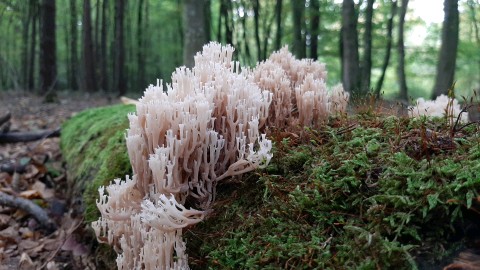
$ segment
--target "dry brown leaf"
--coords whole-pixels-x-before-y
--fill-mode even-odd
[[[24,239],[18,243],[19,248],[25,251],[25,250],[29,250],[34,248],[40,245],[39,244],[37,241],[30,240],[28,239]]]
[[[41,196],[44,199],[49,199],[53,197],[54,195],[54,190],[46,187],[46,186],[43,182],[39,181],[36,181],[31,187],[32,189],[37,191]]]
[[[19,195],[24,198],[29,199],[37,199],[42,198],[41,193],[36,190],[32,190],[32,189],[30,190],[26,190],[21,192]]]
[[[19,265],[19,269],[32,269],[34,268],[34,264],[30,257],[27,253],[23,252],[21,255]]]
[[[11,221],[11,217],[8,215],[4,214],[0,214],[0,228],[1,228],[6,225]]]

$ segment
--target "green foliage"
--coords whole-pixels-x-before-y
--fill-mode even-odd
[[[480,186],[480,151],[477,127],[465,131],[462,138],[454,140],[455,147],[429,153],[419,149],[419,154],[406,149],[414,142],[421,144],[422,138],[415,136],[414,130],[423,126],[433,130],[441,139],[451,131],[438,121],[400,119],[392,116],[385,118],[359,116],[350,120],[357,124],[351,132],[345,132],[340,128],[326,127],[323,131],[306,131],[304,143],[295,145],[287,139],[276,145],[273,162],[265,173],[250,176],[242,182],[220,183],[218,201],[208,219],[186,233],[191,266],[197,269],[416,269],[423,265],[432,265],[452,254],[462,243],[452,241],[468,221],[464,217],[474,205]]]

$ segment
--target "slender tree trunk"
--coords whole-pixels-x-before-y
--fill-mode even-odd
[[[245,14],[241,19],[243,43],[244,43],[245,60],[244,62],[249,64],[251,60],[251,56],[249,44],[247,36],[247,32],[246,21],[247,16]],[[241,3],[244,4],[246,3]]]
[[[207,41],[210,41],[211,39],[211,23],[212,19],[211,4],[211,0],[203,0],[205,1],[204,10],[204,16],[205,36]]]
[[[140,89],[145,85],[145,56],[144,52],[145,48],[144,43],[144,36],[143,31],[144,27],[143,18],[143,10],[144,0],[138,0],[137,27],[137,68],[138,74],[136,86]]]
[[[371,73],[372,63],[372,28],[373,12],[373,8],[374,0],[368,0],[367,3],[365,18],[364,46],[364,52],[361,69],[362,73],[361,80],[361,88],[362,92],[369,92],[370,90]]]
[[[392,3],[390,16],[387,25],[387,40],[385,56],[384,61],[382,67],[382,71],[379,79],[377,82],[375,89],[375,94],[377,98],[380,96],[381,91],[383,84],[387,68],[389,64],[390,56],[391,55],[392,39],[393,23],[397,8],[397,1],[395,0]]]
[[[281,0],[276,0],[275,10],[276,22],[276,31],[275,46],[275,50],[279,50],[281,48],[282,32],[282,7],[283,1]]]
[[[398,36],[398,42],[397,46],[398,54],[398,68],[397,72],[398,76],[398,81],[400,89],[399,94],[399,98],[404,101],[408,101],[408,91],[406,82],[405,65],[405,53],[404,36],[404,32],[405,16],[407,11],[408,5],[409,0],[401,0],[401,6],[399,19]]]
[[[305,4],[305,0],[291,0],[292,7],[293,31],[293,39],[294,37],[293,43],[292,50],[294,54],[299,58],[306,58],[306,43],[302,35],[302,29],[304,29],[304,18]]]
[[[475,6],[479,7],[480,5],[479,3],[472,0],[468,0],[467,2],[469,9],[470,16],[473,24],[474,30],[475,40],[478,47],[480,48],[480,36],[479,23],[476,16],[477,12]],[[477,81],[479,88],[480,86],[480,60],[479,58],[477,66],[478,70],[477,75]]]
[[[447,94],[449,89],[453,86],[456,64],[456,58],[459,39],[459,19],[458,0],[444,0],[444,19],[442,31],[442,40],[437,67],[437,73],[435,83],[433,90],[432,99],[442,94]]]
[[[30,55],[28,67],[28,89],[34,90],[35,86],[35,61],[36,57],[37,39],[37,23],[38,19],[39,11],[38,3],[37,2],[33,0],[32,3],[33,8],[32,19],[31,36],[30,51]]]
[[[260,15],[260,4],[259,0],[254,0],[253,4],[254,18],[254,25],[255,37],[255,41],[257,53],[257,61],[261,61],[262,59],[262,52],[261,48],[260,31],[259,19]]]
[[[264,21],[264,25],[263,32],[264,34],[262,54],[262,59],[266,59],[267,58],[268,46],[268,42],[270,39],[272,27],[275,19],[275,15],[273,14],[271,18],[271,19]]]
[[[30,29],[33,9],[32,11],[32,2],[28,1],[25,8],[25,16],[22,27],[22,55],[21,59],[22,63],[22,69],[21,80],[22,88],[25,89],[27,88],[28,78],[28,70],[29,56],[29,49],[30,33]]]
[[[115,47],[114,56],[114,73],[113,80],[114,87],[118,92],[119,95],[125,95],[126,91],[125,65],[125,59],[124,36],[124,22],[125,4],[125,0],[115,0],[115,16],[114,49]]]
[[[74,90],[78,89],[78,76],[77,72],[78,68],[78,32],[77,23],[78,25],[77,16],[77,5],[76,0],[70,0],[70,41],[69,39],[70,45],[70,53],[69,51],[70,57],[69,77],[68,79],[70,86],[70,88]]]
[[[311,31],[310,36],[311,34],[310,53],[310,58],[317,60],[318,58],[318,39],[319,35],[320,19],[320,4],[319,0],[310,0],[311,23],[310,28],[311,26]]]
[[[106,91],[110,90],[109,87],[109,79],[107,65],[108,61],[107,42],[107,35],[108,9],[109,0],[103,0],[102,5],[102,16],[101,14],[102,19],[101,26],[100,57],[99,57],[101,72],[101,89]]]
[[[205,22],[204,14],[205,8],[204,9],[205,0],[184,0],[183,18],[184,34],[184,52],[183,56],[184,64],[188,67],[192,67],[194,64],[194,56],[197,52],[202,50],[203,45],[207,42],[205,28],[204,24]]]
[[[40,62],[41,94],[44,95],[45,101],[50,102],[56,98],[56,94],[54,90],[57,77],[56,58],[55,17],[56,9],[55,0],[42,0],[41,5],[41,25],[40,48]]]
[[[360,90],[360,78],[359,61],[358,44],[357,21],[357,17],[353,0],[344,0],[342,6],[342,57],[342,79],[344,88],[348,91],[363,97],[366,93]]]
[[[83,71],[83,81],[82,90],[90,92],[96,91],[95,70],[93,60],[94,54],[92,36],[91,13],[91,9],[90,0],[84,0],[83,4],[83,16],[82,25],[83,33],[82,31],[83,46],[82,57],[83,63],[82,67]]]

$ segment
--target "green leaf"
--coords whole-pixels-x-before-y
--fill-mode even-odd
[[[467,204],[467,208],[470,208],[471,207],[474,196],[474,194],[472,190],[469,190],[466,195]]]
[[[435,194],[431,194],[427,195],[427,199],[429,204],[429,210],[430,210],[436,206],[438,201],[440,200],[438,200],[439,194],[437,193],[433,193]]]

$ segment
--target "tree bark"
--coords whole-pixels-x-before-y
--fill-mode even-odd
[[[364,46],[364,53],[361,68],[362,73],[361,80],[361,88],[362,92],[369,92],[370,90],[371,73],[372,63],[372,28],[373,12],[373,8],[374,0],[368,0],[366,9],[365,18]]]
[[[83,9],[82,30],[83,48],[82,57],[83,63],[82,67],[83,71],[83,82],[82,89],[85,91],[92,92],[96,90],[95,70],[93,62],[94,53],[92,37],[91,14],[91,9],[90,0],[85,0],[83,3]]]
[[[293,31],[293,38],[294,38],[293,42],[292,51],[294,55],[301,59],[306,57],[306,44],[302,34],[302,30],[304,25],[304,20],[305,0],[291,0],[292,7]]]
[[[358,44],[357,21],[357,17],[353,0],[344,0],[342,6],[342,42],[342,78],[344,89],[359,96],[365,95],[365,92],[361,91],[360,86],[360,78],[359,61]]]
[[[259,19],[260,15],[260,4],[259,0],[254,0],[253,4],[254,18],[254,23],[255,41],[257,53],[257,61],[261,61],[262,60],[262,56],[261,43],[259,31],[260,31]]]
[[[102,19],[101,26],[100,49],[100,56],[99,61],[100,59],[101,77],[101,89],[106,91],[109,90],[109,81],[107,65],[108,61],[107,44],[107,34],[108,8],[109,0],[103,0],[102,5]]]
[[[408,91],[406,82],[405,65],[405,55],[404,34],[404,30],[405,16],[407,11],[408,5],[409,0],[401,0],[401,6],[399,20],[397,48],[398,54],[398,69],[397,69],[399,88],[400,86],[399,93],[399,98],[403,101],[408,101]]]
[[[33,11],[32,14],[32,19],[33,23],[31,28],[31,32],[30,41],[31,39],[30,48],[30,55],[28,67],[28,89],[34,89],[35,87],[35,65],[37,42],[37,25],[39,10],[37,1],[32,0],[32,7]]]
[[[121,96],[125,95],[126,91],[125,66],[125,59],[124,36],[124,22],[125,4],[125,0],[115,0],[115,16],[114,49],[114,64],[113,71],[114,71],[113,82],[114,88],[119,92],[117,93]]]
[[[276,0],[275,10],[276,22],[276,31],[275,46],[275,50],[279,50],[281,48],[282,30],[282,7],[283,1],[281,0]]]
[[[395,0],[392,3],[390,17],[387,24],[387,40],[385,56],[384,61],[382,65],[382,71],[379,79],[377,82],[375,89],[375,96],[378,98],[380,95],[384,80],[387,68],[388,68],[390,57],[391,55],[392,39],[393,23],[397,8],[397,1]]]
[[[185,66],[189,67],[193,67],[194,63],[194,57],[197,52],[201,51],[203,46],[207,41],[204,23],[205,23],[205,7],[204,9],[205,0],[184,0],[183,15],[184,39],[184,44],[183,59]]]
[[[142,89],[145,85],[145,40],[143,31],[145,27],[143,20],[143,10],[144,0],[138,0],[137,27],[137,68],[138,72],[137,79],[137,87],[141,87],[138,89]]]
[[[319,0],[310,0],[311,23],[311,31],[310,36],[311,34],[310,49],[310,58],[317,60],[318,58],[318,39],[319,35],[320,19],[320,5]]]
[[[41,25],[40,48],[40,74],[41,84],[40,93],[44,95],[45,101],[50,102],[56,98],[56,94],[54,90],[57,77],[56,56],[56,39],[55,16],[56,11],[55,0],[42,0],[41,5]]]
[[[437,71],[435,83],[433,90],[432,99],[442,94],[447,94],[449,90],[453,86],[456,64],[456,58],[459,39],[459,19],[458,0],[444,0],[444,18],[442,32],[442,40],[437,67]]]
[[[27,89],[28,79],[28,69],[29,57],[33,57],[29,55],[29,41],[31,37],[30,35],[30,29],[32,17],[33,10],[32,5],[33,7],[32,1],[28,1],[25,5],[25,17],[23,21],[22,28],[22,55],[21,59],[22,63],[22,73],[21,82],[23,89]]]
[[[77,16],[77,7],[76,0],[70,0],[70,41],[69,39],[70,45],[70,53],[69,51],[70,57],[69,76],[68,80],[69,82],[70,88],[74,90],[78,89],[78,79],[77,71],[78,63],[78,40],[77,23],[78,25]]]

